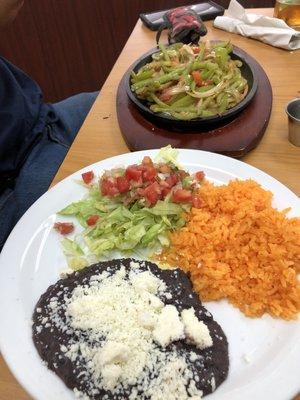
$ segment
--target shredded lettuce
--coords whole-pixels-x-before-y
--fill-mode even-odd
[[[115,198],[111,199],[105,196],[102,196],[99,190],[95,193],[91,187],[91,197],[89,194],[84,200],[70,204],[58,213],[62,215],[71,215],[75,216],[81,225],[85,228],[81,234],[86,250],[87,254],[82,249],[77,242],[66,238],[62,242],[63,250],[67,257],[69,266],[74,269],[79,269],[81,265],[85,267],[86,261],[85,256],[90,253],[94,255],[98,259],[105,257],[112,251],[116,250],[130,254],[140,247],[147,247],[147,250],[155,252],[159,247],[169,245],[168,232],[182,227],[185,223],[183,216],[187,209],[187,204],[183,205],[172,203],[167,199],[163,201],[158,201],[154,207],[145,207],[143,203],[138,201],[129,206],[125,207],[120,199]],[[95,225],[91,227],[87,226],[85,221],[91,215],[99,215],[99,219]]]
[[[174,203],[170,201],[171,194],[163,200],[159,200],[153,207],[146,207],[144,199],[139,199],[128,205],[124,205],[124,196],[120,195],[113,198],[102,195],[97,183],[88,187],[88,194],[81,200],[70,204],[59,212],[60,215],[69,216],[74,216],[84,229],[72,240],[66,237],[62,242],[63,251],[67,258],[69,267],[76,271],[88,265],[90,260],[108,259],[112,254],[120,252],[127,255],[143,254],[144,258],[146,253],[150,255],[158,251],[164,246],[169,246],[169,232],[185,226],[184,214],[190,210],[191,205]],[[177,161],[178,151],[169,145],[160,150],[155,160],[181,168]],[[100,216],[95,225],[89,227],[86,221],[92,215]],[[124,169],[120,170],[124,174]],[[187,178],[185,183],[189,183]]]
[[[86,258],[84,257],[69,257],[68,260],[68,265],[70,269],[75,270],[75,271],[80,270],[87,266],[89,264]]]
[[[166,147],[161,148],[155,159],[156,162],[163,162],[170,163],[174,165],[178,168],[180,169],[182,168],[180,164],[179,164],[177,160],[179,152],[178,149],[172,148],[171,145],[164,146]]]
[[[79,245],[74,241],[68,238],[64,238],[61,243],[63,248],[64,253],[68,256],[82,256],[84,253]]]

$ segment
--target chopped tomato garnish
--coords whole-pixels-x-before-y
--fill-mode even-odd
[[[95,225],[98,220],[99,220],[100,216],[98,215],[91,215],[86,221],[86,222],[88,226],[92,226]]]
[[[145,165],[151,165],[152,167],[153,163],[152,160],[149,156],[145,156],[142,161],[142,164]]]
[[[195,176],[198,181],[202,181],[205,177],[205,173],[203,171],[200,171],[196,172]]]
[[[56,222],[54,225],[54,229],[60,233],[60,234],[65,235],[69,234],[69,233],[73,232],[74,228],[74,224],[73,223],[61,222]]]
[[[163,188],[170,188],[170,187],[169,183],[165,180],[161,180],[159,183],[159,185]]]
[[[130,184],[126,176],[121,176],[116,178],[116,184],[118,189],[120,193],[124,193],[130,190]]]
[[[171,191],[171,187],[170,186],[165,180],[161,180],[159,183],[159,184],[161,188],[162,198],[165,198],[170,191]]]
[[[196,84],[196,86],[202,86],[202,81],[203,83],[200,72],[198,71],[192,71],[191,74]]]
[[[163,102],[167,102],[171,100],[172,96],[172,93],[171,95],[168,89],[165,91],[161,91],[163,92],[159,95],[159,99]]]
[[[143,194],[143,195],[149,202],[152,205],[156,204],[156,203],[159,199],[161,195],[161,189],[158,183],[156,182],[153,183],[145,188]]]
[[[192,196],[192,203],[193,207],[198,208],[199,208],[203,207],[204,203],[204,202],[199,195],[196,195]]]
[[[156,178],[157,174],[157,173],[156,169],[152,166],[147,166],[146,170],[143,173],[143,178],[144,182],[152,181]]]
[[[200,50],[199,47],[192,47],[193,52],[194,54],[198,54]]]
[[[162,188],[162,197],[164,198],[170,193],[171,189],[172,188],[170,188],[164,187],[166,188]]]
[[[170,188],[171,187],[175,186],[178,182],[179,180],[177,175],[173,174],[171,175],[168,177],[167,177],[165,181],[169,184]]]
[[[142,175],[142,170],[136,165],[132,165],[126,168],[125,175],[128,180],[138,181],[141,179]]]
[[[172,198],[173,202],[178,203],[187,203],[192,201],[192,195],[191,191],[184,189],[178,189],[174,191]]]
[[[184,177],[189,176],[189,174],[185,171],[183,170],[179,170],[178,173],[181,179],[186,178]]]
[[[102,178],[100,182],[100,187],[102,195],[105,196],[113,197],[119,194],[120,193],[117,187],[117,185],[115,179],[111,178]]]
[[[83,173],[82,174],[82,178],[85,184],[87,184],[91,183],[94,178],[94,172],[92,171],[88,171]]]
[[[159,166],[159,172],[163,173],[164,174],[169,174],[171,173],[171,169],[169,165],[165,164],[163,164]]]

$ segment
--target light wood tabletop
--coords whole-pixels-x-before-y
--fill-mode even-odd
[[[300,192],[300,147],[293,146],[288,140],[288,129],[285,108],[288,101],[300,95],[300,82],[299,78],[300,64],[300,51],[288,51],[269,46],[263,43],[219,30],[212,27],[212,22],[207,22],[208,32],[207,39],[231,40],[233,44],[243,49],[256,59],[262,66],[269,77],[273,90],[273,107],[270,121],[265,134],[257,148],[244,157],[243,161],[264,171],[279,180],[299,196]],[[146,28],[138,22],[102,89],[55,178],[53,184],[85,166],[109,157],[125,153],[129,151],[122,137],[118,124],[116,113],[116,95],[118,85],[123,75],[132,63],[144,53],[155,46],[155,33]],[[32,399],[20,386],[9,371],[3,359],[0,357],[0,400],[27,400]],[[261,9],[252,11],[272,16],[273,9]]]

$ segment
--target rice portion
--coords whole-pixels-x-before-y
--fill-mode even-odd
[[[171,234],[171,246],[160,255],[160,260],[172,266],[177,266],[190,273],[194,287],[203,301],[226,299],[249,317],[258,317],[266,313],[288,320],[296,318],[300,308],[300,282],[297,276],[300,271],[300,218],[287,218],[286,215],[289,210],[279,211],[272,207],[272,193],[261,188],[259,184],[252,180],[241,181],[235,180],[226,185],[216,186],[210,183],[203,184],[199,192],[204,202],[202,209],[193,208],[187,216],[188,221],[185,227]]]

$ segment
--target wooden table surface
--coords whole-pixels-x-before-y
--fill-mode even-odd
[[[254,57],[262,65],[270,80],[273,90],[273,107],[270,121],[265,134],[258,147],[244,157],[243,161],[259,168],[279,180],[298,195],[300,195],[300,147],[296,147],[290,144],[287,137],[288,133],[287,120],[285,112],[285,106],[288,101],[300,95],[300,81],[299,77],[300,65],[300,51],[288,51],[269,46],[260,42],[212,28],[212,22],[207,22],[208,32],[207,39],[213,39],[230,40]],[[155,45],[155,33],[150,31],[138,22],[102,89],[100,94],[85,121],[67,156],[54,179],[53,184],[85,166],[112,156],[128,152],[128,149],[119,130],[116,113],[116,96],[117,88],[121,78],[132,62]],[[0,400],[27,400],[32,399],[20,386],[9,371],[3,359],[0,357]],[[252,11],[272,16],[273,9],[261,9]]]

